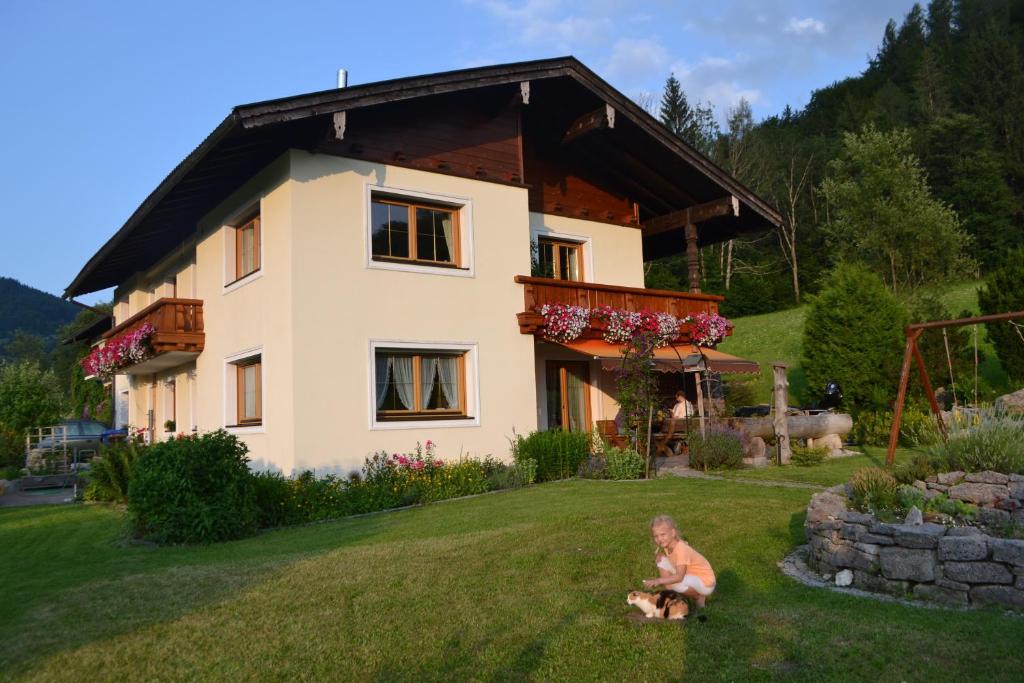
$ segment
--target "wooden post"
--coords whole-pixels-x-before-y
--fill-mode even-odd
[[[777,459],[779,465],[789,464],[791,457],[791,450],[788,429],[787,415],[788,405],[788,381],[786,371],[788,367],[787,363],[777,362],[772,364],[774,380],[773,389],[774,418],[773,424],[776,441]]]
[[[695,376],[697,392],[697,409],[701,436],[705,437],[705,429],[704,406],[701,380],[702,376],[702,372],[696,372]]]
[[[701,293],[700,280],[698,237],[697,225],[691,223],[687,223],[685,227],[686,252],[688,269],[689,288],[691,293]]]
[[[945,424],[942,417],[941,410],[937,402],[923,359],[915,341],[913,348],[914,357],[928,399],[934,416],[936,420],[938,429],[943,441],[947,438]]]
[[[898,442],[902,413],[909,377],[910,364],[916,349],[916,339],[921,334],[920,330],[908,328],[904,357],[902,364],[897,397],[886,457],[886,466],[891,467],[894,462],[895,452]]]

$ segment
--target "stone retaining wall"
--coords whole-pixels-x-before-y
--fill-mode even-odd
[[[849,500],[844,486],[837,486],[813,496],[808,506],[805,529],[809,545],[808,565],[823,575],[836,577],[838,583],[851,579],[853,585],[864,590],[911,596],[957,605],[998,605],[1024,609],[1024,541],[991,537],[975,527],[956,527],[927,522],[892,524],[879,522],[874,516],[849,509]],[[938,476],[935,483],[945,480],[958,482],[944,485],[952,498],[955,486],[979,484],[1004,487],[1008,494],[1013,483],[1008,478],[1001,484],[972,481],[962,472],[955,477]],[[986,490],[974,498],[989,498],[993,491]]]

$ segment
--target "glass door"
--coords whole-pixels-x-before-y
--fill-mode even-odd
[[[589,397],[589,369],[586,362],[547,361],[546,370],[546,388],[548,423],[548,429],[560,428],[569,431],[589,431],[591,424]]]

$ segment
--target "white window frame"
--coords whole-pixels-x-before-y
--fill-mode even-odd
[[[475,277],[474,231],[473,226],[473,206],[470,198],[445,195],[374,184],[367,182],[364,186],[364,209],[363,224],[365,260],[365,268],[384,270],[440,275],[452,277]],[[374,260],[372,252],[372,203],[374,194],[386,195],[388,198],[400,201],[407,198],[410,202],[426,202],[454,208],[459,213],[460,252],[464,262],[455,268],[429,265],[412,262],[407,263]]]
[[[476,342],[430,341],[418,341],[383,339],[370,339],[368,347],[368,390],[369,430],[381,430],[423,429],[480,427],[480,403],[478,346]],[[457,351],[465,353],[465,369],[466,417],[454,419],[419,420],[396,420],[378,421],[376,403],[376,353],[378,349],[412,350],[421,351]]]
[[[232,434],[240,435],[265,433],[267,424],[267,413],[266,408],[267,388],[266,360],[262,346],[257,346],[235,353],[225,357],[222,376],[223,412],[222,424],[225,430]],[[242,426],[237,425],[237,363],[259,355],[261,366],[260,370],[261,380],[260,392],[261,398],[261,421],[260,425]],[[235,416],[233,421],[230,416]]]
[[[542,226],[535,226],[530,228],[530,237],[531,245],[538,242],[541,237],[554,240],[579,244],[581,246],[583,262],[583,278],[580,282],[597,282],[594,278],[593,251],[593,240],[591,236],[557,232]]]
[[[263,217],[263,202],[264,194],[256,194],[224,220],[221,230],[224,256],[222,260],[222,295],[226,295],[262,277],[266,266],[264,245],[266,232]],[[229,268],[229,263],[234,263],[236,256],[236,230],[243,224],[242,217],[250,214],[254,205],[257,210],[256,215],[260,217],[259,261],[260,267],[242,278],[229,280],[228,272],[234,272],[234,267]]]

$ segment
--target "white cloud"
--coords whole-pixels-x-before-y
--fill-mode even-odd
[[[594,45],[606,39],[612,25],[608,15],[590,11],[590,17],[583,14],[566,14],[560,11],[560,0],[528,0],[519,7],[503,0],[468,0],[469,4],[475,4],[483,8],[517,33],[517,39],[528,45],[542,45],[565,53],[581,46]]]
[[[650,79],[652,74],[661,79],[670,61],[670,57],[665,47],[655,40],[647,39],[619,39],[613,46],[607,65],[607,74],[610,78],[628,83],[644,82]]]
[[[813,34],[822,35],[826,34],[826,27],[823,21],[810,17],[799,19],[795,18],[791,18],[783,30],[787,33],[791,33],[797,35],[809,35]]]

